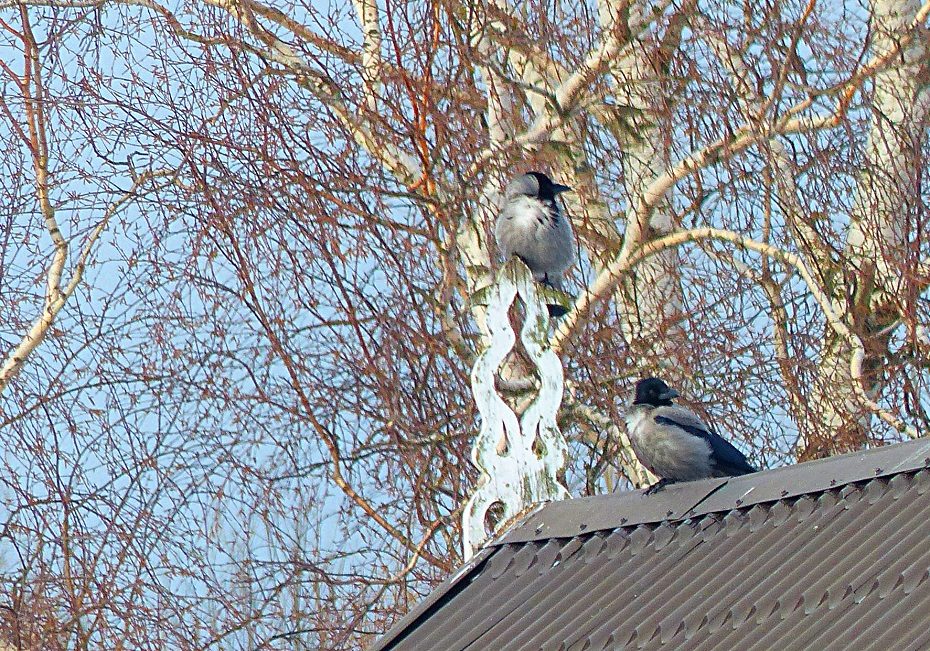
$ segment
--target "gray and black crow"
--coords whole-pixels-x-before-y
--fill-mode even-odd
[[[672,399],[680,395],[659,378],[650,377],[641,380],[636,384],[634,402],[625,417],[632,448],[642,464],[661,479],[646,491],[648,495],[671,483],[714,477],[736,476],[756,472],[741,452],[707,426],[697,414],[684,407],[673,404]]]
[[[562,276],[574,262],[574,237],[570,222],[563,214],[556,199],[557,195],[570,190],[569,186],[553,182],[547,175],[540,172],[530,172],[513,178],[505,190],[505,202],[496,222],[495,232],[496,240],[506,262],[513,254],[519,256],[530,269],[536,281],[545,283],[560,291]],[[553,304],[549,309],[552,316],[559,316],[565,309]]]

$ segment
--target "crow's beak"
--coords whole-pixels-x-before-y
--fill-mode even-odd
[[[556,183],[553,183],[552,186],[553,194],[557,195],[564,192],[571,191],[572,187]]]
[[[669,400],[680,396],[680,394],[674,389],[670,388],[663,392],[658,397],[663,400]]]

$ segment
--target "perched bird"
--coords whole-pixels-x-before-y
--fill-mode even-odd
[[[556,196],[572,188],[554,182],[546,175],[539,172],[530,172],[513,178],[505,190],[505,203],[497,219],[495,233],[498,246],[506,261],[513,255],[520,257],[532,272],[536,280],[560,290],[562,277],[566,270],[573,264],[575,244],[570,222],[562,213],[556,201]],[[549,305],[551,315],[554,311],[564,313],[563,307]]]
[[[673,404],[672,399],[680,395],[659,378],[649,377],[636,382],[634,402],[625,417],[632,447],[639,461],[653,473],[660,477],[660,481],[647,490],[647,494],[654,492],[671,483],[713,477],[735,476],[756,472],[741,452],[707,426],[697,414],[684,407]]]

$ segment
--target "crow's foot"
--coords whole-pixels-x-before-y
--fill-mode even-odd
[[[669,485],[675,483],[674,480],[671,480],[663,478],[654,484],[649,487],[644,493],[644,495],[651,495],[655,493],[659,492]]]

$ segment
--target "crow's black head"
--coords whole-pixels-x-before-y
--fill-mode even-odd
[[[642,404],[654,406],[667,406],[673,404],[671,400],[679,395],[677,391],[669,387],[663,380],[653,377],[649,377],[638,381],[635,388],[635,395],[633,405]]]
[[[546,174],[539,172],[530,172],[514,178],[506,189],[506,196],[511,197],[519,195],[523,195],[531,197],[536,197],[543,200],[553,200],[557,194],[571,190],[570,186],[554,183]]]

